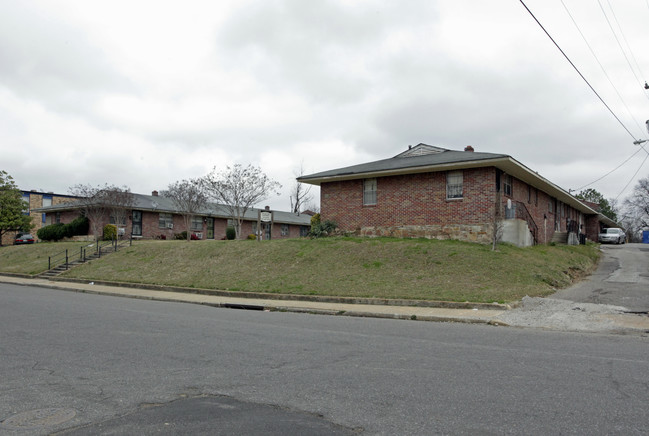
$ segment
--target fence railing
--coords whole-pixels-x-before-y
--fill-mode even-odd
[[[86,262],[88,258],[93,256],[100,257],[104,254],[111,252],[116,252],[120,248],[132,245],[132,237],[127,238],[110,240],[108,241],[97,241],[94,248],[94,254],[92,250],[89,256],[87,250],[88,246],[81,246],[79,249],[78,257],[72,253],[76,251],[67,249],[48,257],[48,271],[64,264],[67,271],[71,263],[78,259],[79,262]]]
[[[65,264],[67,269],[69,262],[69,250],[67,249],[61,252],[60,252],[48,257],[48,270],[56,267],[62,264]]]

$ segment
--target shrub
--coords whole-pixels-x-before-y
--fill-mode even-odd
[[[310,236],[315,238],[324,237],[329,235],[337,228],[337,224],[333,221],[329,220],[325,220],[324,222],[320,222],[320,216],[314,225],[312,217],[312,225],[311,230],[309,234]]]
[[[316,227],[320,226],[321,222],[321,217],[319,213],[317,213],[312,216],[310,222],[312,231],[313,230],[315,226]]]
[[[104,226],[103,231],[103,239],[104,241],[113,240],[117,238],[117,226],[113,224],[108,224]]]
[[[70,237],[78,235],[87,235],[89,230],[89,219],[83,216],[79,216],[70,223],[65,225],[66,229],[66,236]]]
[[[226,239],[229,240],[234,240],[236,237],[236,231],[234,227],[230,226],[226,228]]]
[[[57,241],[66,237],[70,237],[78,235],[87,235],[89,227],[89,222],[86,217],[80,216],[68,224],[58,223],[43,227],[37,231],[37,235],[40,240],[49,241]]]
[[[256,240],[256,238],[255,234],[249,234],[247,237],[248,240]]]
[[[177,240],[186,240],[187,238],[187,231],[182,231],[182,232],[174,234],[174,239]]]
[[[65,225],[61,223],[54,224],[43,227],[37,231],[37,235],[40,240],[49,241],[58,241],[66,237],[66,232]]]

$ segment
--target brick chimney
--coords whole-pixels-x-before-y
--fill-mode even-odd
[[[158,192],[159,191],[156,190],[152,191],[152,196],[158,196]]]
[[[474,149],[471,145],[467,145],[464,150],[466,152],[474,152]]]

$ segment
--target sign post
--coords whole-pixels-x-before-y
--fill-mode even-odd
[[[258,214],[258,222],[257,229],[258,233],[257,238],[260,242],[263,236],[262,229],[261,225],[263,224],[271,226],[268,233],[268,238],[270,241],[272,233],[273,217],[273,213],[267,205],[264,210],[260,210]]]

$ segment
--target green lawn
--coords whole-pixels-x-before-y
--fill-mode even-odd
[[[87,247],[87,253],[95,249],[87,245],[95,245],[90,242],[63,242],[53,243],[41,242],[35,244],[12,246],[4,246],[0,247],[0,273],[38,274],[48,269],[48,258],[53,257],[61,263],[65,257],[65,251],[68,250],[68,257],[70,260],[79,259],[81,247]]]
[[[315,295],[485,302],[507,302],[519,300],[524,296],[546,296],[592,270],[599,257],[597,245],[577,246],[537,246],[524,249],[502,243],[494,253],[489,246],[462,242],[419,239],[365,238],[329,238],[316,240],[300,239],[265,241],[139,241],[117,253],[72,269],[62,276],[90,280],[103,280],[237,291]],[[0,272],[38,272],[37,261],[48,261],[42,246],[50,245],[63,250],[63,244],[36,244],[32,246],[0,247]],[[29,252],[38,257],[32,259]]]

